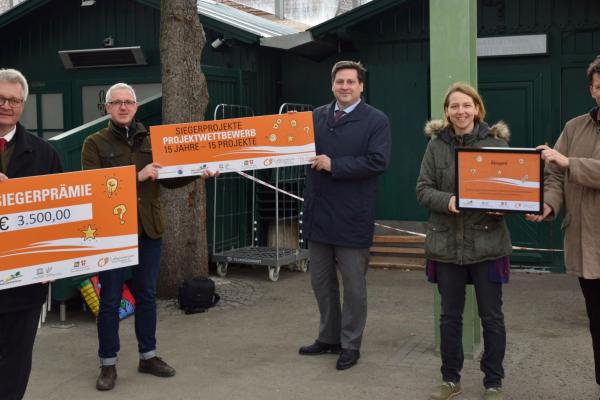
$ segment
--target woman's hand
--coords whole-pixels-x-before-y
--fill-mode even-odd
[[[456,197],[454,194],[450,199],[448,205],[448,210],[452,213],[453,213],[457,214],[461,212],[456,208]]]

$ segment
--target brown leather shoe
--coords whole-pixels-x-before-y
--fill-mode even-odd
[[[160,377],[171,377],[175,375],[175,369],[170,366],[159,357],[153,357],[146,360],[140,360],[138,368],[138,371],[142,373],[148,373]]]
[[[102,391],[110,390],[114,388],[117,377],[116,367],[114,364],[109,366],[101,366],[100,374],[96,382],[96,389]]]

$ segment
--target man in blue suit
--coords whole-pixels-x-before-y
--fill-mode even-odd
[[[333,93],[335,100],[314,110],[313,115],[315,130],[316,155],[307,176],[304,212],[305,216],[303,230],[309,242],[311,282],[316,297],[320,313],[319,337],[312,345],[300,347],[300,355],[340,354],[335,367],[339,370],[345,370],[356,364],[360,356],[360,349],[367,313],[366,274],[368,265],[369,251],[373,238],[378,175],[383,173],[389,163],[391,150],[391,135],[389,121],[384,113],[366,104],[361,97],[364,87],[366,70],[358,61],[340,61],[334,65],[331,73]],[[342,307],[337,273],[338,269],[342,278],[344,293]]]

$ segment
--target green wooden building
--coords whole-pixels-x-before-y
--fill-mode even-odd
[[[289,102],[319,105],[331,101],[329,70],[334,62],[341,59],[361,60],[369,69],[365,92],[366,101],[386,112],[391,119],[394,142],[392,166],[381,179],[377,218],[386,220],[425,221],[428,214],[415,203],[414,187],[426,141],[422,129],[430,114],[429,49],[429,2],[425,0],[375,0],[301,33],[265,20],[249,26],[242,15],[209,1],[199,0],[198,7],[208,42],[202,57],[202,67],[208,78],[211,104],[207,118],[212,118],[212,108],[219,103],[243,104],[252,107],[257,114],[275,114],[280,103]],[[0,66],[17,68],[24,72],[30,82],[32,94],[23,119],[27,128],[47,137],[81,126],[100,116],[99,107],[103,90],[114,82],[123,81],[134,85],[143,98],[150,98],[140,110],[146,120],[156,124],[160,118],[159,0],[102,0],[89,7],[81,7],[81,0],[28,0],[0,16],[0,33],[4,40],[0,53]],[[547,142],[553,144],[566,120],[587,111],[593,105],[585,75],[586,66],[600,51],[600,2],[589,0],[478,0],[478,61],[479,86],[488,110],[488,121],[505,120],[512,130],[512,147],[530,147]],[[562,246],[558,223],[537,225],[527,223],[519,217],[510,216],[514,244],[552,249]],[[514,260],[519,263],[539,263],[560,269],[562,253],[516,252]],[[61,149],[68,168],[78,169],[78,148],[83,138],[81,134],[59,141],[73,143]],[[448,47],[463,45],[449,36]],[[217,40],[224,43],[215,49],[210,44]],[[110,50],[129,48],[121,54]]]
[[[414,189],[426,143],[422,129],[430,114],[430,95],[428,34],[430,25],[428,1],[412,0],[376,0],[310,29],[311,39],[299,47],[289,49],[283,56],[283,97],[319,105],[331,100],[329,73],[332,64],[339,59],[361,60],[368,68],[365,96],[367,102],[383,110],[390,117],[394,140],[391,166],[381,179],[377,215],[379,219],[414,221],[425,221],[428,213],[416,203]],[[554,144],[567,120],[588,111],[595,104],[589,94],[585,71],[590,61],[600,53],[600,2],[584,0],[478,0],[478,85],[488,112],[487,120],[492,123],[501,120],[507,122],[512,132],[511,147],[532,147],[545,143]],[[530,224],[520,217],[510,216],[509,220],[514,244],[539,248],[562,248],[562,237],[558,222],[551,224]],[[534,252],[515,252],[512,262],[551,265],[556,270],[562,270],[562,253]],[[448,46],[463,46],[449,37]],[[312,45],[317,57],[306,57]]]
[[[31,94],[22,120],[27,128],[47,138],[89,122],[101,116],[102,92],[116,81],[133,84],[141,100],[160,93],[159,16],[159,0],[102,0],[91,6],[82,6],[81,0],[27,0],[0,16],[0,32],[5,35],[0,52],[0,66],[20,69],[28,78]],[[280,51],[260,46],[260,37],[294,33],[293,29],[214,3],[201,1],[198,5],[200,18],[205,28],[207,44],[202,56],[203,70],[209,82],[211,109],[218,103],[249,104],[258,113],[273,113],[276,108],[281,71],[280,64]],[[218,38],[223,44],[215,49],[211,44]]]

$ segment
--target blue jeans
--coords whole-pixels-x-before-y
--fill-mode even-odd
[[[160,267],[161,239],[151,239],[143,232],[139,238],[139,265],[132,267],[132,285],[131,290],[136,302],[135,313],[135,331],[138,343],[138,349],[141,359],[153,358],[156,354],[156,323],[157,319],[156,304],[156,285]],[[118,311],[120,304],[125,273],[125,269],[119,268],[99,273],[99,281],[101,286],[100,307],[97,322],[99,345],[99,355],[102,365],[115,365],[120,348],[119,335],[119,315]]]
[[[464,356],[462,344],[462,329],[463,325],[462,316],[465,304],[465,289],[470,277],[474,286],[479,313],[483,329],[484,351],[480,364],[484,377],[483,383],[486,388],[495,387],[501,387],[504,376],[503,363],[506,345],[506,335],[502,305],[502,284],[490,281],[488,264],[485,262],[467,265],[448,264],[439,262],[437,266],[438,289],[441,296],[441,311],[440,322],[441,344],[440,349],[442,361],[441,371],[444,381],[459,382],[464,360]]]

